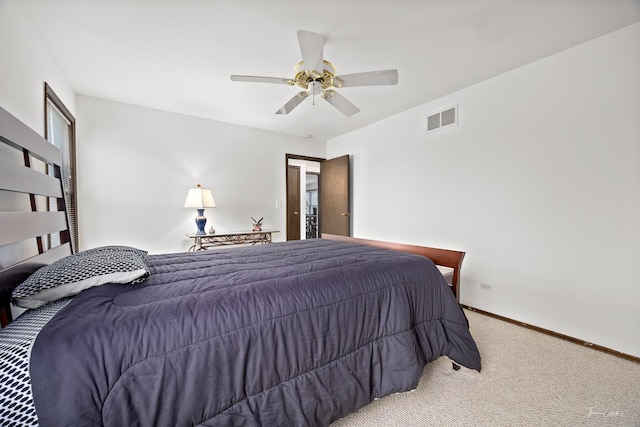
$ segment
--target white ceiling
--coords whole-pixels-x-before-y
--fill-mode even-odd
[[[307,0],[20,0],[21,5],[77,94],[102,98],[279,132],[325,140],[348,132],[631,24],[640,21],[640,0]],[[291,86],[230,81],[230,74],[241,74],[292,78],[294,66],[301,60],[296,33],[299,28],[318,33],[325,37],[324,56],[336,66],[338,75],[392,68],[399,69],[398,86],[340,88],[339,92],[362,110],[348,119],[326,102],[308,99],[288,115],[273,114],[300,89]]]

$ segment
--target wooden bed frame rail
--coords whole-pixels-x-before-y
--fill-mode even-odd
[[[338,241],[355,243],[399,251],[420,255],[431,259],[436,265],[441,266],[448,267],[453,269],[453,276],[451,288],[457,300],[459,301],[459,286],[461,265],[466,252],[456,251],[452,250],[395,243],[366,239],[344,236],[323,233],[321,237],[326,239]]]

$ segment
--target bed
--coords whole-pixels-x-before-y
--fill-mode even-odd
[[[1,281],[4,327],[0,332],[0,425],[72,425],[109,426],[326,425],[385,395],[415,389],[425,364],[443,355],[466,368],[480,370],[480,356],[456,297],[463,252],[451,251],[327,235],[316,239],[193,253],[147,254],[144,248],[117,246],[94,248],[72,255],[59,176],[60,153],[5,110],[0,110],[0,126],[4,157],[0,162],[0,232]],[[10,300],[30,308],[13,322],[7,308]],[[454,269],[450,287],[434,262]],[[42,204],[59,207],[57,212],[37,210]],[[51,176],[37,170],[50,163]]]

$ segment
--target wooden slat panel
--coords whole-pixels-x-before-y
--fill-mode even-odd
[[[4,159],[0,158],[0,190],[5,190],[55,197],[59,198],[63,196],[59,180],[45,174]]]
[[[3,284],[12,270],[17,270],[17,266],[22,269],[26,266],[33,265],[37,266],[48,265],[71,254],[71,247],[69,243],[67,243],[51,249],[41,254],[29,257],[15,263],[7,268],[0,270],[0,280]]]
[[[32,155],[48,163],[61,164],[61,155],[60,150],[37,133],[1,107],[0,108],[0,126],[1,132],[0,139],[8,144],[21,151],[24,148],[30,151]]]
[[[42,254],[32,257],[22,262],[25,263],[50,264],[66,256],[71,255],[71,248],[70,243],[67,243],[51,249],[47,251]]]
[[[42,266],[51,264],[71,254],[71,244],[67,243],[51,249],[50,249],[44,253],[37,255],[31,256],[15,263],[8,267],[0,270],[0,288],[12,287],[12,285],[17,285],[16,281],[20,279],[20,283],[25,280],[25,272],[34,271]]]
[[[37,266],[48,265],[66,256],[71,255],[71,247],[69,243],[67,243],[51,249],[41,254],[29,257],[17,262],[10,266],[1,270],[0,271],[0,282],[6,283],[12,270],[17,270],[19,266],[21,271],[26,266],[33,265]]]
[[[0,236],[0,245],[3,245],[61,231],[67,228],[66,216],[65,212],[0,212],[0,229],[2,233]]]

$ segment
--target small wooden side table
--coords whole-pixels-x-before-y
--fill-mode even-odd
[[[186,234],[190,239],[194,239],[194,244],[189,248],[189,252],[205,250],[211,247],[232,245],[245,244],[251,244],[249,245],[272,243],[272,233],[278,233],[278,230],[264,229],[257,231],[239,231],[200,235],[194,234]]]

